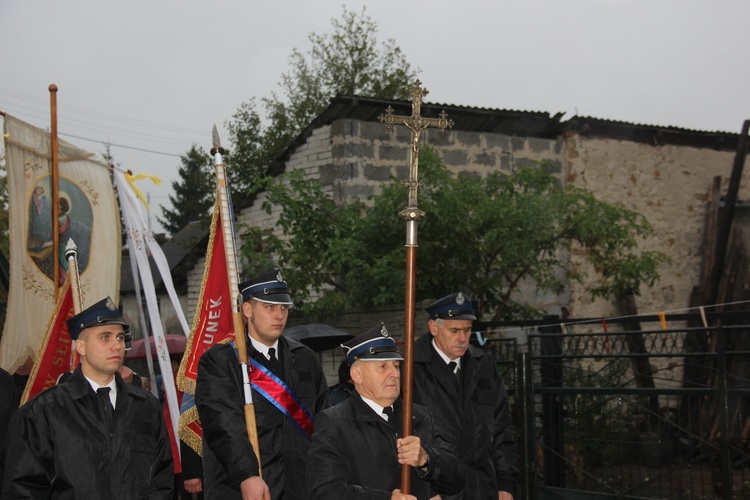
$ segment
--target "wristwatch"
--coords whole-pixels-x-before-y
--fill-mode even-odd
[[[429,464],[430,460],[429,452],[426,449],[424,457],[425,461],[423,465],[419,468],[427,468]]]

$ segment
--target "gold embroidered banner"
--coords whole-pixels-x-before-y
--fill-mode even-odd
[[[53,255],[50,133],[7,115],[4,122],[6,166],[8,183],[10,228],[10,281],[6,321],[0,346],[0,366],[12,373],[30,357],[33,361],[40,346],[55,305],[55,292],[53,284],[55,265],[59,268],[60,283],[64,282],[67,268],[64,248],[70,238],[74,241],[78,249],[81,296],[84,307],[109,295],[119,303],[119,281],[121,246],[121,234],[118,208],[107,161],[64,141],[58,141],[59,215],[59,260],[55,263]]]

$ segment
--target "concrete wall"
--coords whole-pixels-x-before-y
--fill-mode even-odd
[[[600,199],[625,206],[644,215],[655,229],[655,235],[642,243],[641,248],[665,253],[672,261],[660,269],[661,279],[650,288],[644,288],[641,296],[636,299],[639,311],[646,313],[687,309],[691,291],[698,283],[702,259],[702,246],[707,195],[716,175],[724,178],[723,192],[725,194],[734,159],[734,153],[687,147],[667,146],[653,146],[623,141],[597,139],[572,135],[566,139],[566,174],[568,182],[591,191]],[[581,286],[574,286],[570,309],[573,316],[604,316],[616,314],[616,310],[612,304],[602,301],[592,302]],[[749,199],[750,174],[746,173],[741,184],[740,199]],[[572,256],[572,266],[580,259]]]

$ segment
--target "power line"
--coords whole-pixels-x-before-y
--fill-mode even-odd
[[[68,109],[82,114],[116,121],[129,124],[132,124],[165,130],[169,130],[184,133],[205,134],[207,131],[157,123],[139,119],[108,114],[75,106],[63,104],[58,104],[58,109]],[[3,89],[0,89],[0,95],[5,94],[15,98],[27,101],[44,106],[48,106],[48,102],[43,99],[25,95],[20,93]]]
[[[181,158],[181,155],[172,153],[168,153],[131,146],[122,145],[104,141],[93,139],[83,137],[71,134],[64,133],[60,133],[60,135],[102,144],[106,146],[113,146],[133,150],[150,153]]]
[[[188,149],[187,144],[195,145],[201,142],[193,139],[188,140],[155,136],[151,134],[141,133],[116,127],[109,124],[103,126],[94,124],[88,120],[83,120],[68,116],[69,117],[60,117],[59,121],[63,126],[67,123],[69,127],[96,132],[102,132],[133,139],[184,147]],[[59,105],[58,109],[68,109],[81,114],[127,125],[135,125],[175,133],[179,135],[190,134],[198,134],[205,135],[205,132],[183,127],[178,127],[108,114],[68,105]],[[5,95],[12,97],[12,102],[7,103],[0,99],[0,105],[25,110],[29,115],[44,119],[48,116],[47,102],[42,99],[3,89],[0,89],[0,96]],[[60,135],[130,150],[179,158],[183,155],[148,148],[139,147],[120,143],[113,143],[107,139],[98,139],[67,133],[60,132]],[[35,106],[19,104],[13,100],[30,103]],[[43,110],[39,111],[40,105]]]

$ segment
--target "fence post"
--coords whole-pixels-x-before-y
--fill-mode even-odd
[[[719,453],[720,475],[724,493],[723,498],[728,500],[733,498],[733,488],[730,447],[729,438],[729,411],[727,387],[726,333],[722,327],[718,327],[716,331],[717,343],[717,377],[718,375],[717,392],[718,400],[716,405],[717,407],[720,433],[719,440]]]
[[[544,446],[544,485],[554,487],[565,488],[564,437],[564,426],[562,396],[545,394],[542,398],[543,412],[543,425],[542,434]],[[539,327],[539,332],[544,334],[541,339],[541,369],[542,387],[563,387],[563,372],[562,363],[559,358],[545,359],[544,355],[562,355],[562,328],[556,324],[552,326]],[[560,318],[556,316],[546,316],[545,320]]]
[[[520,436],[519,444],[520,482],[519,499],[530,500],[534,498],[536,477],[535,442],[536,431],[533,386],[533,375],[529,353],[520,352],[515,355],[516,383],[516,404],[520,406],[521,424],[520,433],[516,431],[516,436]]]

